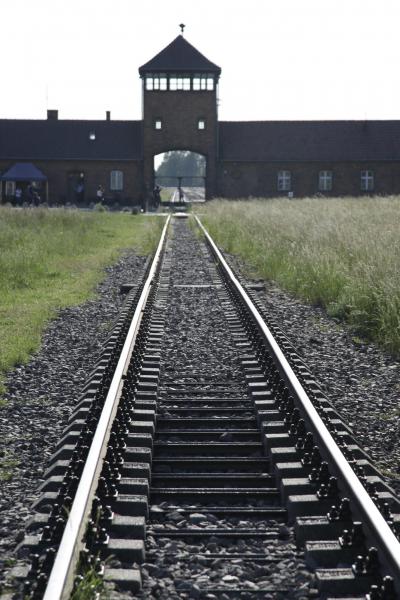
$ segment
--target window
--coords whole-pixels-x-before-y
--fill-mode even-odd
[[[149,91],[158,90],[164,91],[167,90],[167,78],[166,74],[154,74],[156,75],[146,76],[145,83],[146,90],[151,90]]]
[[[166,91],[164,90],[179,91],[201,90],[212,91],[215,87],[215,82],[214,75],[206,73],[198,73],[193,75],[173,73],[169,75],[163,73],[147,74],[144,80],[145,89],[148,91]]]
[[[123,189],[123,172],[118,170],[115,170],[110,172],[110,190],[113,191],[122,191]]]
[[[322,191],[331,191],[332,189],[333,178],[332,171],[320,171],[319,174],[319,190]]]
[[[278,172],[277,181],[277,185],[278,191],[290,191],[291,187],[291,172],[286,170],[282,170]]]
[[[204,130],[205,128],[205,120],[203,119],[199,119],[197,125],[198,130]]]
[[[371,170],[362,170],[361,173],[361,190],[364,191],[372,191],[374,188],[374,172]]]
[[[160,119],[156,119],[154,122],[154,128],[157,130],[161,130],[162,128],[162,120]]]
[[[89,138],[91,141],[95,141],[96,137],[95,131],[91,131],[89,134]]]
[[[193,90],[213,90],[214,88],[214,77],[210,75],[204,74],[195,74],[193,80]]]
[[[169,81],[170,85],[169,84],[169,89],[173,91],[179,90],[188,91],[191,89],[191,81],[190,77],[176,76],[172,76]]]

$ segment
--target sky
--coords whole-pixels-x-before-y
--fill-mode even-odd
[[[219,90],[219,119],[227,120],[400,119],[400,0],[66,0],[0,0],[2,92],[0,96],[0,118],[46,118],[47,109],[58,109],[60,119],[102,119],[110,109],[112,119],[141,119],[141,82],[137,69],[167,45],[180,33],[179,24],[186,23],[185,38],[208,58],[222,68]]]

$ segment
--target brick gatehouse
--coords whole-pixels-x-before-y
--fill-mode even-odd
[[[139,204],[154,186],[154,155],[172,150],[188,150],[202,154],[206,159],[206,197],[292,196],[321,195],[400,194],[400,121],[294,121],[226,122],[218,120],[218,85],[221,69],[198,51],[180,34],[173,42],[138,70],[142,81],[143,113],[141,121],[113,121],[108,110],[104,120],[60,120],[56,110],[49,110],[45,120],[0,119],[0,173],[3,177],[18,163],[29,163],[46,177],[46,193],[51,203],[81,202],[86,204],[95,200],[97,187],[102,184],[107,198],[125,205]],[[14,198],[16,182],[11,179],[2,181],[2,202]],[[76,192],[78,183],[83,183],[78,199]],[[21,188],[28,183],[21,181]]]

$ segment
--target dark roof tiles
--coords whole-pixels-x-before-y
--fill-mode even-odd
[[[221,160],[242,161],[315,161],[400,160],[400,121],[274,121],[252,122],[220,122],[219,134],[220,156]]]
[[[97,160],[107,159],[112,160],[140,159],[142,144],[142,126],[141,121],[71,120],[18,120],[0,119],[0,158],[21,160],[26,159],[54,159],[63,160],[74,159]],[[95,133],[95,140],[90,139],[90,133]]]
[[[164,72],[200,72],[220,74],[222,69],[210,61],[193,46],[181,35],[180,35],[153,58],[139,68],[139,72],[142,77],[145,73]]]
[[[400,160],[400,121],[267,121],[263,122],[219,122],[219,155],[221,160],[240,161],[326,161],[361,161]],[[132,121],[18,120],[0,119],[0,159],[23,160],[55,159],[60,160],[140,160],[142,156],[142,121]],[[94,140],[89,139],[92,132],[96,135]]]

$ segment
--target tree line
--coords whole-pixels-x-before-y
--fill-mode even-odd
[[[190,151],[171,151],[164,154],[163,160],[156,170],[155,174],[157,179],[157,183],[163,187],[174,186],[178,186],[178,177],[182,177],[182,186],[203,186],[206,169],[206,161],[204,156]]]

